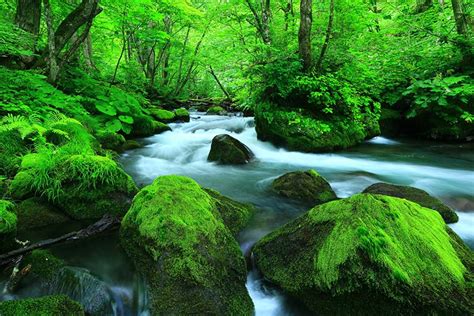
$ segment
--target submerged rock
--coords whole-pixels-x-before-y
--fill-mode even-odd
[[[145,277],[149,292],[150,306],[153,315],[175,315],[198,314],[223,315],[252,315],[253,305],[245,287],[246,273],[244,258],[237,243],[222,221],[212,198],[192,179],[179,176],[164,176],[158,178],[150,185],[142,189],[134,199],[132,206],[122,221],[121,232],[121,241],[124,248],[134,262],[137,268]]]
[[[420,189],[408,186],[395,185],[386,183],[376,183],[366,188],[363,193],[379,194],[403,198],[415,202],[422,206],[436,211],[441,214],[446,223],[456,223],[459,219],[455,211],[436,198],[430,195],[425,191]]]
[[[4,200],[0,200],[0,253],[6,252],[12,249],[15,245],[15,239],[17,231],[17,218],[14,212],[14,206],[11,202]]]
[[[146,137],[151,136],[165,132],[171,130],[169,126],[164,123],[155,121],[151,117],[147,116],[139,116],[134,119],[134,122],[132,127],[132,131],[130,135],[132,137]]]
[[[53,224],[58,224],[67,222],[72,220],[68,216],[64,215],[59,209],[40,198],[35,197],[19,202],[16,208],[16,213],[18,220],[18,231],[24,231],[30,229],[44,227]]]
[[[458,238],[454,238],[439,214],[407,200],[382,195],[360,194],[349,198],[319,205],[297,219],[265,237],[254,246],[253,251],[256,265],[265,278],[277,285],[318,315],[347,315],[456,314],[472,314],[474,299],[472,286],[473,276],[473,253]]]
[[[176,115],[175,120],[178,121],[185,122],[189,122],[190,120],[190,115],[188,111],[184,108],[179,108],[174,111],[175,117]]]
[[[174,112],[163,109],[158,108],[154,108],[149,110],[153,118],[160,122],[165,123],[170,123],[176,120],[176,115]]]
[[[54,296],[48,296],[37,298],[31,298],[19,300],[8,301],[0,302],[0,315],[5,316],[16,316],[39,315],[69,316],[81,316],[85,315],[82,306],[78,303],[63,295],[56,295]]]
[[[223,195],[216,191],[211,189],[205,188],[204,190],[213,198],[218,211],[220,214],[224,223],[234,236],[236,235],[245,228],[254,213],[255,209],[253,205],[246,203],[241,203],[231,199]]]
[[[31,154],[24,158],[21,171],[16,175],[9,188],[12,196],[18,199],[23,199],[34,196],[43,196],[73,219],[97,219],[106,214],[117,215],[123,215],[131,204],[131,200],[138,189],[132,179],[111,158],[93,155],[74,155],[66,156],[47,169],[48,179],[42,183],[36,181],[37,174],[45,171],[42,167],[50,157],[39,154]]]
[[[348,148],[358,144],[369,138],[379,135],[380,131],[377,119],[368,115],[362,122],[343,117],[335,117],[331,120],[324,120],[313,117],[309,111],[303,109],[291,108],[285,108],[269,104],[259,104],[255,110],[255,119],[257,135],[260,140],[265,141],[269,141],[273,143],[284,147],[290,150],[309,152],[324,152]]]
[[[309,170],[304,172],[300,171],[292,172],[286,174],[273,181],[272,186],[273,191],[282,196],[303,202],[313,206],[337,199],[337,197],[330,185],[325,179],[314,170]]]
[[[212,141],[211,148],[210,152],[208,156],[208,161],[212,161],[217,162],[221,164],[246,164],[250,162],[254,155],[250,149],[245,145],[238,140],[226,134],[221,134],[214,137]]]

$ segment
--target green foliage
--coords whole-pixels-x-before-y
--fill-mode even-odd
[[[5,200],[0,200],[0,235],[10,234],[8,233],[16,232],[17,218],[13,210],[14,209],[14,205],[10,202]]]
[[[417,80],[407,88],[403,95],[409,98],[412,102],[409,110],[406,114],[406,118],[413,118],[428,113],[438,119],[440,125],[445,125],[454,126],[461,123],[474,124],[474,79],[465,75],[443,77],[439,76],[434,78],[423,80]]]
[[[48,316],[52,315],[59,316],[84,316],[84,312],[82,306],[65,295],[59,295],[55,296],[47,296],[39,298],[33,298],[18,300],[0,302],[0,314],[3,316],[27,316],[31,315],[44,316]]]

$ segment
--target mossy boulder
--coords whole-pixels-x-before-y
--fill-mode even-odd
[[[260,140],[264,141],[268,141],[291,150],[309,152],[324,152],[349,148],[358,144],[369,138],[376,136],[381,133],[376,119],[369,116],[358,121],[345,117],[336,117],[332,119],[320,119],[312,115],[307,109],[287,108],[267,103],[259,104],[255,109],[255,120],[257,135]]]
[[[169,126],[163,123],[155,121],[152,117],[143,115],[145,116],[139,116],[135,118],[132,127],[132,131],[130,135],[132,137],[145,137],[152,136],[156,134],[159,134],[163,132],[171,130]]]
[[[156,120],[163,123],[170,123],[176,120],[176,115],[174,112],[163,109],[155,108],[152,109],[149,110],[149,111],[152,117]]]
[[[2,253],[11,250],[15,245],[15,239],[17,231],[17,218],[14,212],[14,206],[11,202],[4,200],[0,200],[0,253]]]
[[[226,115],[227,113],[227,112],[223,107],[219,106],[212,106],[207,110],[207,114],[210,115]]]
[[[185,122],[189,122],[190,120],[190,115],[188,110],[184,108],[179,108],[174,111],[175,116],[175,120],[178,121]]]
[[[0,132],[0,175],[4,175],[8,177],[13,177],[18,170],[20,166],[21,162],[21,156],[27,153],[28,149],[23,138],[21,136],[19,131],[15,130],[11,130],[9,131],[4,131]]]
[[[250,162],[254,156],[251,150],[245,145],[238,140],[226,134],[221,134],[214,137],[212,141],[210,152],[208,156],[208,161],[216,162],[220,164],[246,164]]]
[[[127,140],[123,147],[124,152],[125,151],[129,150],[138,149],[143,147],[144,146],[137,141],[135,140]]]
[[[312,206],[337,199],[337,197],[330,185],[326,180],[314,170],[309,170],[304,172],[300,171],[292,172],[286,174],[273,181],[271,189],[279,195],[299,201]]]
[[[122,135],[117,133],[107,132],[102,132],[97,134],[96,139],[101,143],[102,147],[102,148],[116,151],[117,152],[121,152],[124,145],[126,141],[125,137]]]
[[[466,266],[466,262],[472,262],[473,253],[463,244],[451,237],[446,225],[439,214],[410,201],[382,195],[359,194],[352,197],[319,205],[297,219],[265,237],[254,246],[253,251],[256,265],[266,278],[319,315],[380,315],[453,314],[464,315],[471,314],[474,307],[472,267]]]
[[[65,266],[65,262],[53,255],[50,251],[46,250],[42,250],[38,249],[31,252],[22,262],[22,268],[30,266],[28,278],[33,278],[34,281],[29,282],[31,283],[37,281],[43,283],[44,287],[51,283],[59,271]]]
[[[85,315],[81,305],[64,295],[57,295],[53,296],[48,296],[37,298],[32,298],[0,302],[0,315],[5,316],[31,316],[29,315],[46,316],[50,315],[59,316],[81,316]]]
[[[236,235],[246,227],[255,211],[255,207],[251,204],[247,203],[242,203],[231,199],[221,194],[217,191],[207,188],[203,189],[213,198],[218,211],[220,214],[224,223],[234,236]]]
[[[436,198],[430,195],[425,191],[414,187],[397,185],[385,183],[376,183],[366,188],[363,193],[379,194],[402,198],[415,202],[422,206],[439,212],[446,223],[454,223],[459,220],[458,216],[454,210]]]
[[[123,215],[130,206],[132,198],[138,190],[132,179],[111,158],[93,155],[67,155],[51,163],[44,160],[50,157],[37,154],[32,154],[24,157],[22,164],[22,169],[13,180],[9,188],[11,195],[18,199],[24,199],[33,196],[47,198],[50,203],[58,207],[73,219],[97,219],[106,214],[117,215]],[[38,178],[38,174],[43,175]]]
[[[36,197],[32,197],[18,203],[15,210],[18,221],[17,228],[18,226],[18,231],[25,231],[30,229],[39,228],[54,224],[59,224],[71,221],[69,217],[62,213],[60,209],[40,198]]]
[[[253,305],[245,287],[246,269],[243,256],[237,243],[222,221],[212,198],[192,179],[179,176],[164,176],[158,178],[150,185],[142,189],[136,196],[130,209],[122,221],[121,230],[121,243],[134,262],[140,273],[144,275],[149,293],[151,311],[153,315],[176,315],[197,314],[220,315],[252,315]]]

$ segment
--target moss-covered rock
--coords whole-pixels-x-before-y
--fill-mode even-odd
[[[207,110],[207,114],[212,115],[226,115],[227,113],[227,112],[223,107],[219,106],[212,106]]]
[[[422,206],[427,208],[432,209],[440,213],[446,223],[456,223],[459,219],[457,215],[453,209],[446,205],[438,199],[430,195],[425,191],[420,189],[408,186],[395,185],[386,183],[376,183],[366,188],[363,193],[379,194],[397,197],[406,199],[415,202]]]
[[[123,147],[124,152],[125,151],[130,150],[141,148],[144,146],[142,144],[135,140],[127,140]]]
[[[69,216],[74,219],[97,219],[106,214],[123,215],[130,206],[132,198],[138,190],[132,179],[111,159],[107,157],[91,155],[69,155],[52,162],[46,161],[50,157],[37,154],[32,154],[24,157],[22,164],[22,170],[13,180],[9,188],[11,195],[18,199],[22,199],[32,196],[47,198],[49,202],[61,209]]]
[[[208,161],[216,162],[222,164],[246,164],[250,162],[254,156],[251,150],[245,145],[238,140],[226,134],[221,134],[214,137],[212,141],[210,152],[208,156]]]
[[[175,120],[178,121],[185,122],[189,122],[190,120],[190,115],[188,110],[184,108],[179,108],[174,111],[175,115]]]
[[[46,250],[33,250],[22,262],[22,267],[30,266],[30,270],[29,275],[38,281],[45,284],[51,284],[55,277],[62,268],[65,267],[65,262],[53,255],[50,251]]]
[[[163,123],[170,123],[176,120],[176,115],[174,112],[163,109],[157,108],[152,108],[154,109],[150,109],[149,111],[152,117],[156,120]]]
[[[132,128],[131,137],[146,137],[161,133],[167,131],[171,130],[168,125],[156,121],[149,116],[140,116],[134,119]]]
[[[15,239],[17,231],[17,218],[14,212],[14,206],[10,201],[0,200],[0,253],[2,253],[11,250],[15,245]]]
[[[227,197],[212,189],[204,188],[205,191],[213,198],[218,211],[220,214],[224,223],[234,236],[236,235],[246,227],[255,211],[255,207],[248,203],[241,203],[237,201],[231,199]]]
[[[17,226],[19,231],[25,231],[30,229],[44,227],[53,224],[59,224],[71,221],[69,217],[62,213],[61,210],[40,198],[36,197],[32,197],[18,203],[15,211],[18,219],[18,223]]]
[[[137,268],[145,277],[149,291],[150,305],[153,315],[174,315],[197,314],[220,315],[249,315],[253,313],[253,305],[245,287],[246,272],[244,259],[237,243],[222,221],[212,198],[192,179],[179,176],[164,176],[158,178],[150,185],[142,189],[136,196],[130,209],[122,221],[121,238],[122,245],[133,260]]]
[[[464,245],[453,239],[440,215],[413,202],[393,197],[367,194],[359,194],[347,199],[334,201],[317,206],[299,218],[265,237],[254,246],[253,253],[257,267],[267,279],[279,286],[319,315],[346,315],[455,314],[470,314],[473,309],[473,270],[463,263],[472,260],[473,253]]]
[[[63,295],[57,295],[53,296],[47,296],[39,298],[33,298],[18,300],[0,302],[0,315],[5,316],[28,316],[32,315],[39,316],[81,316],[85,315],[81,305],[78,303]]]
[[[337,199],[337,197],[330,185],[325,179],[314,170],[309,170],[304,172],[300,171],[287,173],[273,181],[272,186],[273,191],[282,196],[296,200],[313,206]]]
[[[331,120],[324,120],[313,117],[309,111],[302,109],[289,109],[264,103],[257,106],[255,110],[255,119],[257,135],[260,140],[269,141],[292,150],[308,152],[324,152],[348,148],[358,144],[369,138],[379,135],[380,131],[377,120],[369,116],[362,122],[343,117],[338,117]]]
[[[98,133],[96,137],[99,142],[101,143],[102,147],[102,148],[107,149],[113,150],[117,152],[121,152],[123,147],[126,142],[126,140],[124,136],[120,134],[116,133],[108,132],[101,132],[103,133]]]
[[[27,153],[28,149],[19,131],[15,130],[8,131],[4,131],[0,132],[0,175],[4,175],[8,177],[13,177],[18,170],[21,163],[21,156]]]

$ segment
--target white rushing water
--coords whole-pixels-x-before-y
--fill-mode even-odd
[[[474,208],[470,208],[474,203],[474,153],[468,149],[451,145],[441,146],[439,144],[422,146],[418,143],[406,143],[378,137],[357,148],[343,152],[323,154],[301,153],[278,148],[267,142],[258,141],[252,118],[213,116],[194,114],[190,123],[172,124],[172,131],[150,137],[144,140],[146,147],[123,154],[122,162],[128,171],[141,186],[150,183],[159,175],[178,174],[192,177],[201,185],[213,188],[238,200],[255,203],[259,210],[249,228],[240,235],[242,250],[247,251],[254,242],[269,232],[302,213],[304,209],[299,206],[278,198],[270,193],[268,188],[275,177],[290,171],[313,168],[327,178],[339,197],[346,197],[359,192],[371,184],[382,181],[418,187],[444,200],[450,201],[463,201],[466,206],[460,214],[460,222],[450,226],[474,248]],[[244,166],[221,166],[208,162],[207,158],[213,137],[224,133],[233,136],[248,146],[255,153],[256,161]],[[285,299],[278,292],[266,288],[254,270],[248,277],[247,288],[254,301],[257,315],[291,315],[296,313],[284,303]]]

